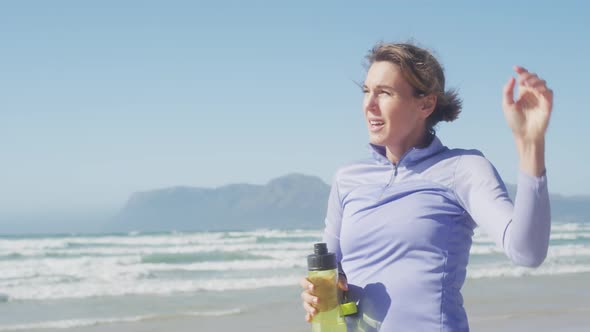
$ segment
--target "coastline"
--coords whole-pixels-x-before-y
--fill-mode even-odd
[[[492,278],[468,279],[463,290],[471,331],[515,331],[532,331],[545,332],[554,331],[579,332],[586,331],[590,325],[590,289],[588,285],[590,272],[556,276],[529,276],[517,278]],[[251,301],[245,301],[240,304],[242,310],[225,315],[215,316],[182,316],[148,319],[135,322],[123,322],[71,328],[16,330],[35,332],[64,332],[73,330],[83,332],[145,332],[149,331],[204,332],[254,331],[263,332],[310,332],[310,327],[304,320],[304,313],[299,300],[299,288],[294,287],[267,288],[259,290]],[[253,292],[244,294],[253,297]]]

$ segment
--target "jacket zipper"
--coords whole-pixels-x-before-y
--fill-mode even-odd
[[[382,198],[386,190],[394,183],[398,173],[398,164],[392,163],[392,174],[388,183],[384,186],[378,199],[380,201]]]

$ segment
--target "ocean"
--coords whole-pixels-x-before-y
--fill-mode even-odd
[[[262,303],[289,297],[298,297],[298,280],[306,274],[306,256],[312,252],[314,243],[320,241],[321,230],[258,230],[234,232],[184,232],[111,234],[93,235],[73,234],[45,236],[0,236],[0,331],[34,331],[44,329],[60,329],[74,331],[79,327],[190,317],[221,317],[241,314]],[[513,266],[487,236],[476,231],[468,269],[468,279],[504,279],[544,277],[559,278],[590,272],[590,223],[569,222],[565,223],[553,223],[549,254],[544,264],[538,270]]]

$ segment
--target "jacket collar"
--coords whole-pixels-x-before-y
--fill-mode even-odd
[[[414,147],[405,152],[402,156],[396,166],[404,165],[408,165],[415,164],[423,160],[440,152],[446,148],[438,138],[435,134],[429,145],[423,148],[418,148]],[[386,151],[384,146],[377,145],[369,143],[368,146],[374,159],[383,164],[393,164],[386,158]]]

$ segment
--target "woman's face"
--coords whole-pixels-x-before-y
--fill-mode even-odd
[[[380,61],[372,64],[369,68],[363,88],[364,94],[363,108],[369,132],[370,143],[387,147],[395,153],[402,153],[419,143],[425,133],[425,119],[429,113],[425,116],[423,109],[423,98],[415,97],[413,88],[403,77],[398,66],[386,61]]]

